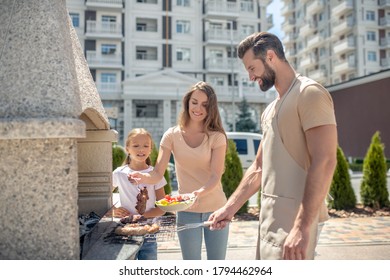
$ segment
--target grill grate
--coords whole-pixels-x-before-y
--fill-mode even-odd
[[[157,223],[159,226],[159,231],[154,234],[148,234],[144,236],[146,242],[165,242],[175,240],[176,236],[176,216],[172,215],[168,216],[164,216],[155,218],[154,219],[141,222],[138,222],[139,225],[144,225],[153,223]],[[104,241],[108,243],[123,244],[142,244],[142,237],[138,236],[124,236],[115,234],[115,227],[113,230],[104,237]]]

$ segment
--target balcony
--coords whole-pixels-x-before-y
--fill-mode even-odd
[[[285,55],[287,58],[292,57],[297,55],[297,53],[295,49],[293,48],[288,48],[290,49],[286,49],[285,54]]]
[[[380,38],[380,47],[383,48],[389,48],[390,46],[390,36],[388,37],[386,37]]]
[[[316,48],[324,42],[325,42],[325,38],[321,35],[320,34],[316,34],[309,37],[307,43],[307,48],[309,49]]]
[[[353,28],[355,20],[352,18],[346,18],[348,19],[339,20],[333,23],[332,28],[332,35],[336,35],[337,36],[341,34],[344,34],[348,32]]]
[[[114,93],[120,93],[122,92],[122,88],[120,83],[107,83],[97,82],[96,85],[97,88],[99,93],[101,94]]]
[[[88,64],[90,68],[102,68],[121,69],[122,67],[122,56],[120,53],[116,54],[104,54],[104,55],[93,50],[87,50],[86,53],[86,57]]]
[[[271,103],[275,98],[276,91],[269,90],[266,92],[261,91],[256,83],[252,83],[249,85],[235,86],[234,89],[230,86],[219,86],[213,85],[213,87],[218,96],[218,102],[232,102],[233,96],[233,90],[234,92],[234,97],[237,103],[240,102],[242,97],[246,98],[248,102],[265,103]]]
[[[122,93],[122,88],[120,83],[105,83],[97,82],[96,85],[97,89],[99,94],[102,99],[120,99],[120,97]]]
[[[316,0],[307,6],[307,12],[305,12],[309,15],[312,15],[317,13],[322,10],[325,6],[324,0]]]
[[[137,18],[136,21],[136,31],[143,32],[157,32],[158,30],[158,24],[157,19],[139,18]]]
[[[309,55],[305,57],[300,61],[299,67],[302,68],[307,68],[316,64],[317,61],[316,60],[314,55]]]
[[[312,79],[322,84],[326,83],[327,79],[327,74],[325,69],[316,69],[318,70],[313,70],[308,72],[308,76]]]
[[[206,31],[205,38],[207,43],[224,44],[231,45],[233,42],[234,46],[238,43],[239,39],[237,30],[221,29],[210,29]]]
[[[240,10],[237,2],[232,2],[224,0],[211,0],[206,3],[205,8],[205,17],[208,18],[219,18],[223,19],[227,17],[237,18],[239,16],[239,12]]]
[[[390,8],[390,0],[379,0],[379,4],[380,8]]]
[[[304,25],[299,29],[300,31],[300,35],[303,36],[307,36],[309,34],[313,33],[316,29],[316,24],[312,21],[310,21]]]
[[[382,27],[390,27],[390,16],[385,16],[387,17],[381,17],[379,20],[379,25]]]
[[[287,34],[286,34],[283,40],[283,41],[285,44],[294,43],[294,42],[297,38],[297,36],[298,38],[297,33],[291,32]]]
[[[381,67],[384,67],[389,68],[390,66],[390,58],[381,58],[380,63]]]
[[[334,65],[333,72],[339,74],[346,73],[352,71],[354,71],[356,66],[355,58],[353,57],[351,57],[347,59],[343,59],[336,61],[335,61]]]
[[[338,17],[341,15],[353,10],[353,1],[351,0],[344,0],[346,1],[342,1],[339,5],[335,6],[332,10],[332,17]]]
[[[268,14],[266,15],[267,19],[267,29],[270,29],[274,27],[273,16],[272,14]]]
[[[122,38],[122,25],[118,23],[114,22],[103,22],[91,20],[87,20],[86,36],[93,37],[115,38]]]
[[[231,70],[241,69],[242,65],[238,59],[236,58],[228,58],[216,57],[212,57],[207,59],[206,60],[206,69],[211,72],[231,73],[233,71]]]
[[[339,55],[355,49],[355,42],[354,38],[348,38],[336,43],[333,48],[334,53]]]
[[[122,9],[123,7],[123,1],[121,0],[86,0],[85,3],[87,7],[94,8],[102,8],[100,7],[107,8],[115,8]]]
[[[286,5],[286,3],[281,10],[281,14],[284,18],[288,18],[288,16],[294,12],[296,7],[294,3],[290,2],[290,3]]]

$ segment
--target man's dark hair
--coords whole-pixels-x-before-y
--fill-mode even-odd
[[[287,62],[284,51],[282,43],[278,37],[271,33],[267,32],[258,32],[260,33],[255,33],[249,36],[240,42],[238,49],[238,56],[241,60],[245,53],[250,49],[252,49],[255,57],[261,59],[264,63],[265,59],[267,50],[273,50],[279,59],[283,61]]]

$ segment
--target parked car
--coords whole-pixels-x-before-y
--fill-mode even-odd
[[[252,163],[255,159],[257,152],[259,146],[262,139],[262,134],[257,133],[243,132],[226,132],[228,139],[234,140],[243,169],[246,170]]]

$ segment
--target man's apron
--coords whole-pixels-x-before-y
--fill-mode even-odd
[[[262,143],[263,147],[262,174],[262,189],[260,219],[258,242],[256,257],[258,259],[282,259],[283,247],[284,242],[288,234],[292,228],[303,196],[307,174],[305,170],[300,167],[290,155],[282,142],[279,132],[277,122],[277,111],[273,105],[265,116],[263,123],[263,136]],[[311,225],[309,246],[306,255],[306,259],[314,259],[314,252],[316,244],[318,217]],[[283,104],[283,98],[277,102]]]

